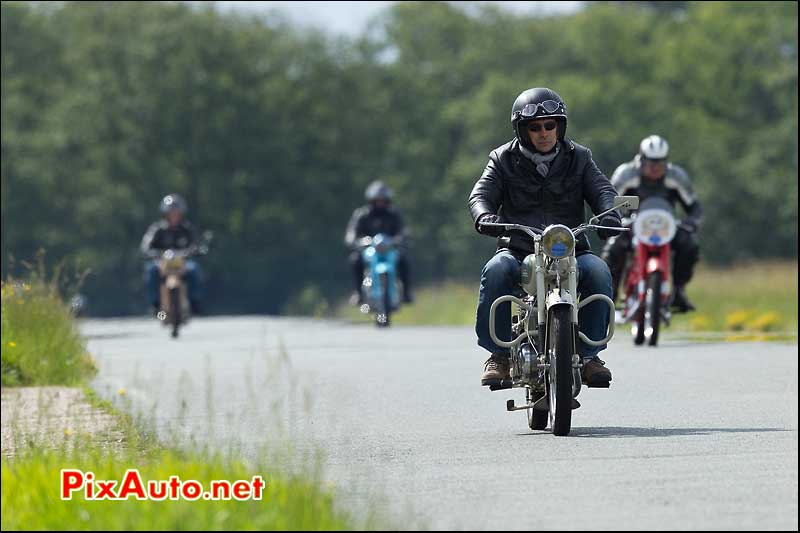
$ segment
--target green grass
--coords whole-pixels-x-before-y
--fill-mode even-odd
[[[474,324],[478,291],[478,282],[474,287],[464,283],[450,282],[444,284],[422,288],[414,293],[415,301],[412,305],[403,305],[397,313],[392,315],[392,325],[461,325]],[[372,314],[363,314],[355,307],[348,304],[343,304],[338,308],[337,317],[354,322],[368,322],[374,319]]]
[[[82,383],[96,372],[92,359],[86,352],[85,345],[70,314],[69,308],[60,298],[56,289],[33,275],[29,280],[8,279],[2,283],[1,311],[2,330],[0,336],[2,386],[27,385],[76,385]]]
[[[731,268],[716,268],[700,265],[694,278],[687,288],[688,296],[698,308],[696,312],[676,316],[672,324],[666,331],[699,333],[712,332],[728,332],[734,336],[783,339],[797,336],[798,307],[797,262],[791,261],[736,266]],[[473,284],[451,283],[419,289],[414,305],[404,306],[393,318],[393,325],[474,325],[478,292],[478,279]],[[338,308],[337,317],[363,323],[372,320],[371,315],[364,315],[351,306],[343,304]]]
[[[14,458],[2,458],[0,525],[3,530],[344,530],[375,528],[386,520],[375,507],[355,518],[339,504],[334,488],[324,481],[319,456],[297,458],[288,445],[275,449],[264,446],[255,458],[243,460],[241,451],[233,442],[227,452],[216,452],[198,444],[178,445],[178,434],[157,441],[154,422],[139,415],[135,418],[108,400],[100,399],[94,391],[85,388],[87,400],[93,407],[113,414],[123,435],[122,446],[109,446],[102,435],[57,433],[56,437],[62,441],[55,446],[28,445],[17,449]],[[92,472],[96,480],[121,481],[129,468],[137,468],[143,481],[167,481],[172,476],[200,482],[205,492],[214,480],[250,480],[258,474],[267,483],[261,500],[198,501],[140,501],[132,497],[124,501],[89,501],[80,490],[68,501],[60,499],[60,470],[66,468]],[[118,392],[125,406],[125,394],[121,388]]]
[[[321,484],[317,476],[294,476],[279,472],[263,464],[249,465],[217,455],[159,450],[119,457],[102,453],[90,448],[74,455],[43,451],[10,460],[2,459],[2,529],[56,530],[338,530],[351,528],[348,517],[335,508],[333,493]],[[121,481],[127,468],[138,468],[143,482],[167,480],[172,476],[179,476],[181,480],[198,480],[206,491],[212,480],[249,480],[259,474],[266,483],[262,500],[241,501],[139,501],[132,497],[124,501],[90,501],[85,499],[82,492],[74,492],[72,500],[61,500],[59,472],[63,468],[72,468],[94,473],[95,479]]]
[[[772,262],[763,264],[741,265],[726,269],[699,268],[695,277],[687,287],[687,293],[697,308],[695,312],[677,316],[669,328],[676,331],[697,332],[728,332],[730,337],[757,338],[796,336],[798,329],[798,262]]]
[[[8,436],[13,442],[28,443],[17,447],[12,458],[3,457],[0,463],[0,526],[5,530],[335,530],[376,527],[379,511],[370,508],[365,516],[352,519],[339,505],[333,490],[323,480],[319,460],[300,458],[301,467],[294,466],[289,448],[262,451],[258,458],[243,462],[234,443],[226,453],[214,453],[194,445],[181,445],[177,434],[164,440],[157,439],[153,420],[134,418],[84,385],[96,370],[70,313],[52,285],[39,281],[40,277],[33,276],[28,281],[8,280],[2,284],[2,385],[81,385],[90,406],[99,411],[112,414],[116,423],[109,433],[74,433],[63,429],[63,420],[57,419],[50,430],[48,444],[33,444],[20,436],[24,431],[12,421]],[[59,472],[66,468],[92,472],[97,480],[121,481],[127,468],[138,468],[144,482],[167,480],[172,476],[199,481],[207,491],[212,480],[249,480],[259,474],[266,483],[262,500],[239,501],[140,501],[133,498],[123,501],[89,501],[79,492],[69,501],[61,500]],[[41,406],[39,416],[43,420],[47,419],[48,406]],[[124,388],[117,395],[124,397]]]
[[[113,414],[122,435],[122,446],[109,446],[103,435],[56,433],[57,444],[44,446],[33,445],[17,448],[15,457],[2,459],[0,525],[3,530],[266,530],[344,530],[374,528],[381,520],[378,509],[369,509],[368,514],[357,519],[351,516],[339,505],[333,488],[323,480],[321,464],[318,455],[298,461],[287,447],[273,449],[264,447],[255,459],[241,460],[241,451],[233,443],[227,452],[219,453],[198,445],[184,446],[156,440],[154,422],[139,416],[135,418],[89,389],[84,389],[89,403],[94,407]],[[82,492],[75,492],[71,501],[60,500],[59,470],[66,468],[92,472],[97,480],[121,481],[128,468],[138,468],[143,481],[165,481],[176,475],[182,480],[197,480],[207,491],[212,480],[250,480],[259,474],[266,483],[262,499],[242,501],[139,501],[133,497],[124,501],[89,501]],[[181,440],[176,435],[167,439]]]

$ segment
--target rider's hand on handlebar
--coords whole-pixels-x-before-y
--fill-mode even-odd
[[[480,216],[478,220],[477,227],[478,232],[484,235],[495,237],[502,235],[504,232],[504,228],[495,227],[491,227],[483,226],[483,223],[499,223],[499,216],[494,214],[487,213]]]
[[[598,225],[602,226],[611,227],[615,227],[619,228],[622,227],[620,220],[615,216],[611,215],[607,215],[601,219]],[[598,229],[597,232],[598,237],[603,240],[606,240],[611,237],[619,234],[619,232],[612,230]]]
[[[690,233],[695,233],[699,225],[697,221],[692,219],[688,218],[681,221],[679,228],[689,232]]]

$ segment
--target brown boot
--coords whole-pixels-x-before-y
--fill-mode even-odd
[[[587,384],[592,384],[607,383],[612,380],[612,376],[610,370],[604,366],[605,362],[597,358],[589,360],[584,360],[581,375],[582,381]]]
[[[485,370],[481,378],[481,385],[493,388],[497,388],[501,387],[502,382],[511,380],[510,373],[510,367],[508,357],[502,355],[494,354],[485,362]]]

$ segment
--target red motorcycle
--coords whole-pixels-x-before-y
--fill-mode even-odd
[[[668,326],[671,318],[669,307],[671,298],[671,243],[679,226],[669,202],[663,198],[653,197],[641,202],[638,212],[632,217],[632,235],[633,253],[625,275],[625,297],[622,310],[617,322],[626,323],[631,322],[634,343],[641,346],[646,340],[649,346],[656,346],[662,321]]]

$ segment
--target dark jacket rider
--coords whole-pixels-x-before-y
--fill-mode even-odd
[[[492,151],[482,175],[473,188],[468,204],[477,231],[486,235],[499,236],[495,228],[482,225],[486,222],[517,223],[541,228],[554,223],[574,227],[584,222],[584,202],[588,203],[595,214],[612,208],[616,190],[594,162],[589,149],[565,138],[567,123],[566,105],[556,92],[547,88],[535,88],[522,92],[513,103],[511,121],[516,138]],[[499,249],[484,267],[481,278],[477,314],[476,330],[479,345],[491,353],[480,384],[493,387],[509,381],[509,349],[496,346],[489,333],[489,309],[498,297],[514,293],[520,283],[520,264],[525,255],[532,252],[531,242],[511,231],[509,245],[500,240]],[[611,276],[605,261],[590,253],[589,241],[582,235],[576,244],[578,271],[578,291],[582,298],[595,294],[611,295]],[[605,338],[610,316],[608,306],[602,302],[593,302],[579,311],[579,329],[592,339]],[[579,352],[583,359],[582,378],[588,383],[597,384],[611,381],[611,373],[596,354],[606,347],[591,347],[580,341]],[[500,338],[511,341],[511,315],[509,302],[499,305],[496,320],[496,329]],[[602,218],[600,225],[620,227],[620,216],[614,210]],[[598,235],[604,240],[612,230],[599,230]]]
[[[679,311],[692,311],[694,307],[686,296],[684,288],[693,276],[693,271],[699,257],[699,247],[696,233],[701,224],[703,212],[688,175],[683,168],[667,161],[669,150],[668,142],[660,136],[651,135],[641,141],[639,153],[632,161],[620,165],[610,179],[620,195],[637,195],[642,202],[652,195],[666,199],[674,209],[677,204],[681,205],[686,214],[671,244],[674,286],[672,306]],[[632,250],[632,242],[630,233],[623,233],[611,238],[606,245],[603,252],[603,258],[608,262],[612,275],[614,293],[613,298],[616,302],[620,280],[624,271],[627,259]]]
[[[361,289],[364,271],[364,265],[358,243],[359,239],[366,236],[372,237],[380,233],[386,234],[393,237],[400,237],[398,262],[397,267],[403,290],[403,301],[407,303],[412,302],[410,275],[407,254],[408,236],[402,216],[398,209],[392,206],[393,191],[381,181],[374,181],[367,188],[365,192],[365,198],[368,204],[358,208],[354,211],[347,226],[345,238],[345,243],[351,251],[349,259],[351,267],[353,287],[353,293],[350,300],[353,305],[363,303],[363,297]]]
[[[160,308],[160,274],[156,258],[166,249],[183,250],[193,248],[200,244],[196,229],[189,221],[184,218],[188,208],[184,199],[179,194],[169,194],[160,201],[159,209],[162,215],[162,219],[151,224],[142,239],[140,249],[143,255],[149,260],[145,267],[145,279],[149,299],[153,312],[157,313]],[[187,260],[185,266],[186,270],[184,277],[187,283],[188,296],[193,313],[197,314],[199,310],[200,290],[200,268],[194,260]]]

